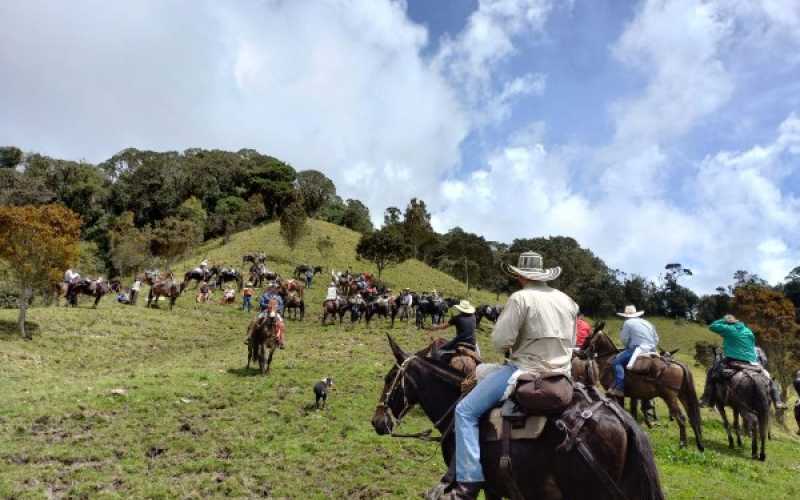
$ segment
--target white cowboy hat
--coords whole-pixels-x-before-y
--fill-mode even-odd
[[[617,315],[626,318],[636,318],[642,316],[644,313],[644,311],[637,311],[635,305],[627,305],[623,313],[617,313]]]
[[[535,252],[529,251],[521,253],[518,259],[518,266],[516,267],[509,264],[501,263],[501,269],[508,274],[517,277],[521,277],[527,280],[544,282],[556,279],[561,273],[561,267],[557,267],[545,269],[542,256]]]
[[[471,305],[471,303],[467,300],[461,300],[459,304],[454,305],[453,307],[460,312],[466,314],[475,314],[475,307]]]

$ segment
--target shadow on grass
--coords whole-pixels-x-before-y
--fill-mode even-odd
[[[227,373],[241,377],[247,377],[260,376],[260,370],[256,367],[247,368],[246,366],[241,368],[232,368],[226,369]]]
[[[8,340],[20,338],[20,334],[17,322],[15,321],[0,321],[0,339]],[[25,321],[26,329],[29,335],[33,336],[36,335],[40,332],[40,327],[38,323]]]

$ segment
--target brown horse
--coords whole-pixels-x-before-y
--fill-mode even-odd
[[[503,471],[500,458],[504,455],[502,441],[481,441],[481,461],[486,479],[484,490],[487,499],[511,498],[636,499],[656,500],[664,498],[648,437],[615,402],[602,396],[595,388],[576,384],[573,402],[559,418],[548,419],[540,438],[510,441],[511,479]],[[452,464],[455,446],[453,427],[454,409],[461,397],[464,375],[450,367],[448,362],[430,357],[431,346],[415,354],[406,354],[389,336],[389,341],[396,363],[385,377],[383,390],[372,419],[372,425],[378,434],[400,436],[396,431],[404,415],[418,404],[442,435],[441,450],[446,464]],[[444,485],[452,481],[451,470],[431,492],[442,493]],[[512,496],[512,481],[520,491],[517,497]]]
[[[724,382],[714,384],[715,406],[721,417],[727,434],[729,447],[733,449],[734,443],[725,409],[726,404],[733,409],[734,428],[738,446],[742,446],[739,422],[739,415],[741,415],[747,431],[751,436],[751,458],[764,461],[766,457],[765,444],[769,428],[770,406],[770,380],[759,367],[744,366]],[[760,437],[760,453],[758,443]]]
[[[625,380],[625,396],[632,398],[632,415],[636,419],[636,407],[633,400],[648,400],[657,397],[663,399],[679,428],[681,446],[686,446],[686,417],[681,410],[678,401],[682,404],[694,433],[697,449],[703,452],[701,420],[698,400],[691,372],[685,364],[676,361],[667,356],[660,358],[666,365],[658,377],[640,374],[626,371]],[[613,385],[614,377],[612,362],[619,351],[609,337],[601,330],[597,330],[586,340],[584,350],[594,355],[598,366],[601,384],[606,390]]]
[[[298,280],[290,279],[286,280],[282,280],[280,283],[281,295],[287,295],[291,292],[296,292],[300,299],[304,299],[304,293],[305,285]]]
[[[322,326],[326,325],[329,316],[335,324],[337,316],[341,325],[345,312],[352,306],[345,300],[340,298],[335,300],[327,300],[323,302],[323,312],[321,322]]]
[[[270,367],[274,352],[279,347],[278,331],[277,304],[274,299],[270,301],[267,311],[256,316],[248,327],[248,354],[247,367],[249,370],[251,361],[257,361],[262,375],[269,374]]]
[[[156,304],[160,297],[164,296],[169,298],[170,306],[170,310],[172,310],[177,298],[185,288],[185,282],[178,284],[174,279],[172,273],[168,273],[165,278],[157,279],[150,287],[148,295],[148,299],[146,307],[151,307],[154,301]]]
[[[78,295],[81,294],[95,297],[93,308],[97,307],[102,297],[109,292],[110,288],[107,281],[82,279],[69,284],[66,291],[67,304],[73,307],[78,307]]]
[[[287,319],[291,311],[293,319],[298,319],[298,311],[301,322],[304,318],[305,308],[304,300],[295,292],[289,292],[284,299],[284,305]]]

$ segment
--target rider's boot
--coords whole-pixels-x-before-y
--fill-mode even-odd
[[[477,500],[478,496],[484,485],[484,482],[457,482],[452,490],[440,497],[443,500]]]
[[[782,401],[780,393],[778,389],[778,385],[772,380],[770,380],[770,391],[775,407],[776,411],[779,410],[783,410],[787,409],[787,405]]]
[[[705,384],[703,393],[699,401],[699,405],[702,407],[709,407],[713,408],[714,404],[713,394],[714,394],[713,386],[714,382],[714,366],[708,370]]]

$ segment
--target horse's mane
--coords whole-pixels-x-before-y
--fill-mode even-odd
[[[449,363],[443,360],[432,357],[431,353],[436,346],[436,341],[434,341],[421,350],[415,353],[416,357],[451,375],[460,379],[464,379],[464,373],[451,367]]]

